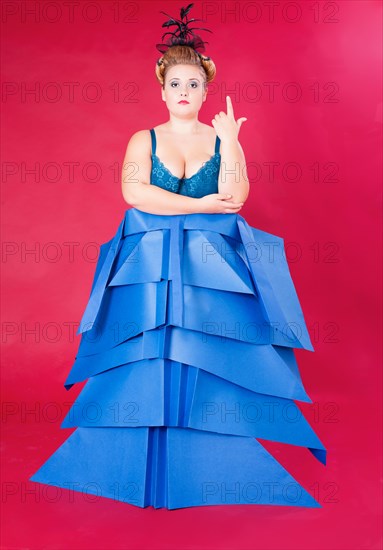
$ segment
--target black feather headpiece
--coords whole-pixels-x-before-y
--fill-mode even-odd
[[[162,11],[160,12],[169,17],[169,20],[164,22],[161,26],[168,28],[173,26],[178,27],[172,32],[170,31],[165,33],[162,37],[163,41],[165,36],[170,35],[166,42],[162,44],[156,44],[156,47],[163,55],[169,47],[176,45],[185,45],[189,46],[199,53],[205,52],[205,45],[209,42],[204,42],[201,37],[194,33],[195,30],[204,30],[208,32],[213,32],[208,29],[196,27],[190,27],[189,25],[197,21],[204,21],[201,19],[188,19],[187,15],[194,4],[192,3],[180,10],[180,19],[174,18]]]

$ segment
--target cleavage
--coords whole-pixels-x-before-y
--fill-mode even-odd
[[[187,164],[185,160],[183,162],[184,165],[183,170],[183,175],[181,176],[176,175],[175,170],[168,163],[163,161],[162,157],[156,153],[155,157],[156,156],[164,168],[166,168],[169,173],[176,178],[181,179],[190,179],[200,172],[203,167],[215,156],[214,154],[208,158],[199,162],[195,161],[194,160],[193,165],[195,164],[194,170],[191,176],[186,177],[186,171]]]
[[[188,180],[193,178],[203,170],[206,166],[216,155],[217,154],[213,154],[210,158],[205,161],[203,161],[200,167],[192,176],[186,177],[185,174],[181,177],[178,176],[173,173],[161,159],[157,154],[153,154],[157,159],[164,169],[173,177],[180,180]]]

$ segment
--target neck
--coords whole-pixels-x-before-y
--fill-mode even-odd
[[[197,115],[190,115],[189,117],[181,118],[170,113],[169,121],[166,124],[167,129],[171,132],[175,134],[184,134],[182,135],[198,134],[200,130],[201,124],[198,119]]]

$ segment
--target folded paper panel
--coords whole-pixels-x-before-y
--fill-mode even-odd
[[[253,294],[253,285],[246,266],[235,248],[234,248],[220,234],[209,231],[190,231],[185,231],[185,238],[183,264],[184,284],[199,286],[204,288]]]
[[[125,216],[119,226],[115,235],[108,246],[106,256],[99,271],[98,275],[80,323],[77,334],[79,334],[90,330],[97,318],[104,295],[105,289],[107,284],[117,255],[120,248],[122,237],[123,239],[125,224]]]
[[[282,239],[274,237],[267,241],[259,239],[259,232],[250,227],[243,219],[238,219],[238,226],[247,255],[254,282],[258,290],[267,315],[270,321],[280,327],[284,327],[285,333],[298,342],[294,347],[301,347],[310,351],[314,351],[308,332],[296,291],[289,272],[288,265],[285,259],[285,252]]]
[[[222,336],[255,344],[265,344],[274,342],[274,331],[270,329],[270,325],[263,315],[262,310],[256,297],[252,294],[236,293],[184,285],[184,327],[201,333],[213,331]],[[286,345],[294,346],[286,339]]]
[[[75,383],[83,381],[89,377],[119,366],[144,359],[151,359],[161,357],[200,368],[250,390],[306,402],[311,402],[303,386],[293,350],[271,345],[256,345],[224,337],[213,330],[210,334],[208,330],[203,333],[182,328],[168,326],[148,331],[103,353],[82,357],[77,357],[64,385],[68,389]]]
[[[163,359],[154,359],[138,361],[108,370],[89,379],[71,407],[63,421],[61,428],[84,427],[127,427],[160,426],[165,425],[165,408],[164,397],[165,393],[164,380],[165,372]]]
[[[319,503],[273,458],[257,440],[253,438],[215,434],[196,430],[188,430],[169,428],[167,432],[168,438],[168,509],[189,506],[232,504],[262,504],[292,506],[321,507]]]
[[[312,402],[304,388],[298,370],[290,365],[296,361],[292,349],[282,355],[274,345],[255,345],[206,333],[202,334],[194,331],[173,327],[170,334],[168,358],[183,363],[200,368],[243,387],[261,393],[307,402]]]
[[[322,507],[265,449],[255,438],[219,434],[190,429],[170,428],[78,428],[71,435],[30,479],[36,482],[113,499],[144,508],[151,505],[157,508],[165,506],[170,509],[198,506],[233,504],[259,504],[314,507]]]
[[[292,400],[254,392],[233,384],[201,370],[199,374],[190,415],[189,426],[197,429],[228,434],[250,436],[324,451],[324,458],[326,455],[325,448],[310,426],[300,410]]]
[[[91,287],[90,297],[92,294],[98,280],[99,275],[103,265],[107,257],[109,249],[112,243],[113,239],[111,239],[111,240],[107,242],[100,245],[99,250],[99,255],[96,263],[94,276],[93,279]]]
[[[31,476],[29,480],[66,489],[113,499],[132,504],[141,507],[145,507],[145,498],[149,450],[148,437],[149,428],[134,429],[114,428],[77,428],[68,438],[51,456],[35,474]]]
[[[203,369],[253,391],[301,401],[311,402],[303,386],[293,351],[269,345],[255,345],[206,333],[202,334],[197,332],[177,327],[161,327],[160,329],[149,331],[101,354],[76,358],[71,370],[64,385],[68,389],[75,383],[84,381],[89,377],[130,362],[161,357]]]
[[[100,353],[76,358],[74,363],[64,385],[68,389],[76,383],[83,381],[89,377],[119,366],[141,360],[161,357],[165,357],[165,334],[168,327],[162,326],[157,329],[147,331],[135,337],[128,340],[109,350]]]
[[[154,283],[134,284],[123,286],[108,287],[105,292],[105,297],[101,305],[99,315],[91,330],[87,331],[82,337],[78,352],[78,357],[102,352],[112,348],[125,341],[136,336],[141,333],[159,326],[165,323],[167,290],[167,280]]]
[[[81,382],[92,376],[116,367],[129,363],[142,360],[144,356],[143,348],[144,344],[144,339],[142,333],[141,335],[131,339],[105,352],[93,355],[83,356],[85,357],[78,356],[73,364],[64,385],[68,391],[75,383]]]
[[[286,443],[324,451],[325,459],[325,448],[315,434],[299,409],[292,400],[272,396],[251,391],[202,370],[179,363],[161,359],[151,359],[126,365],[107,371],[89,379],[62,423],[63,428],[78,427],[119,427],[168,426],[182,427],[233,435],[241,435]]]
[[[111,267],[108,283],[109,284],[116,274],[123,266],[125,262],[130,260],[134,261],[136,259],[140,244],[140,241],[149,234],[146,232],[142,232],[131,235],[126,235],[121,237],[121,242],[119,247],[116,251],[115,257],[113,263]]]
[[[109,286],[115,286],[128,284],[158,282],[163,278],[163,253],[164,241],[163,230],[147,232],[139,240],[136,238],[142,234],[133,235],[134,240],[130,237],[125,237],[118,259],[116,267],[116,272],[109,283]]]

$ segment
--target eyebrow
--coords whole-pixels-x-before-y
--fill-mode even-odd
[[[187,80],[197,80],[199,82],[201,81],[197,78],[190,78]],[[174,80],[181,80],[178,78],[174,77],[170,79],[171,81]]]

